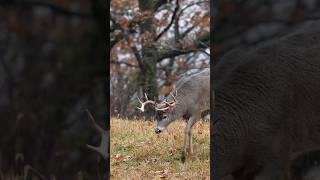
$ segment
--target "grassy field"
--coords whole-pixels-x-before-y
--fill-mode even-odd
[[[209,157],[210,153],[209,140],[209,122],[198,121],[193,128],[193,140],[194,154],[188,157],[185,164],[182,164],[180,159],[181,155],[181,149],[183,142],[185,122],[181,121],[174,122],[162,133],[158,135],[153,132],[157,122],[152,122],[140,120],[128,120],[113,118],[111,118],[111,137],[110,146],[111,156],[110,160],[111,166],[111,179],[180,179],[210,179]]]

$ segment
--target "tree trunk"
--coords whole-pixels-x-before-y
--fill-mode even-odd
[[[142,38],[142,55],[140,71],[140,83],[142,87],[143,93],[146,93],[150,99],[157,100],[158,94],[158,88],[156,80],[157,68],[156,66],[157,64],[158,51],[153,43],[156,36],[156,32],[155,28],[152,24],[154,16],[149,15],[140,25],[141,35],[145,37]],[[147,13],[154,14],[154,5],[153,1],[147,0],[139,0],[139,6],[142,13]],[[146,109],[147,118],[150,119],[154,114],[154,110],[148,106]]]

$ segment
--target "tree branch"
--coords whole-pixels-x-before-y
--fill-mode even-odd
[[[112,27],[110,27],[110,31],[112,32],[118,29],[120,29],[121,31],[122,28],[120,24],[116,21],[115,16],[114,18],[111,14],[110,19],[110,20],[113,24],[112,23]]]
[[[174,25],[174,31],[175,37],[174,35],[175,41],[175,43],[179,43],[178,42],[180,38],[179,22],[179,20],[178,22],[176,18],[175,20]]]
[[[155,41],[159,40],[163,34],[167,32],[169,30],[173,23],[175,19],[177,13],[179,9],[179,0],[176,0],[176,6],[174,10],[173,14],[171,18],[171,20],[167,27],[158,35],[156,36]]]
[[[129,35],[125,34],[124,36],[130,47],[132,51],[135,56],[138,63],[141,68],[143,64],[141,55],[140,54],[136,46],[130,46],[130,44]]]
[[[182,8],[177,17],[178,21],[179,20],[181,15],[182,15],[185,10],[195,5],[197,5],[208,2],[210,1],[206,0],[205,1],[201,1],[193,3],[187,5],[183,8]]]
[[[111,42],[112,47],[123,38],[126,40],[130,47],[132,51],[135,56],[137,61],[141,68],[142,62],[142,58],[137,48],[135,47],[137,46],[130,46],[130,42],[129,33],[117,22],[115,17],[111,15],[110,18],[113,23],[114,23],[114,27],[120,30],[121,31],[116,38],[112,41]]]
[[[127,62],[114,61],[110,61],[110,63],[118,65],[122,65],[123,64],[128,66],[129,67],[133,67],[138,68],[139,66],[127,63]]]
[[[182,45],[180,45],[175,48],[166,49],[162,50],[159,51],[159,55],[157,61],[157,62],[161,62],[163,60],[167,58],[173,58],[173,57],[181,55],[191,53],[195,51],[193,50],[182,50]]]
[[[115,35],[114,38],[113,37],[110,41],[110,49],[112,49],[117,43],[123,39],[123,34],[121,33],[119,33]]]
[[[158,0],[154,7],[154,11],[158,11],[161,6],[168,3],[172,1],[173,0]]]
[[[182,39],[190,33],[195,27],[196,26],[192,26],[190,27],[186,30],[186,31],[181,34],[181,39]]]
[[[183,48],[182,44],[179,44],[174,47],[167,49],[159,50],[159,55],[157,61],[157,62],[161,62],[163,59],[170,58],[177,56],[186,54],[198,51],[201,49],[206,48],[210,46],[210,32],[207,33],[197,38],[194,42],[196,48],[194,49],[183,50]]]
[[[207,52],[203,49],[199,49],[199,51],[203,52],[205,54],[210,57],[211,57],[211,54]]]

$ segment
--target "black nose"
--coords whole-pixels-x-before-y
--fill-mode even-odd
[[[162,132],[160,129],[156,128],[155,129],[155,133],[158,134]]]

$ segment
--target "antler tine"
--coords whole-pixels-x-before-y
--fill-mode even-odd
[[[141,107],[137,107],[137,109],[142,110],[140,111],[144,112],[144,108],[146,104],[150,104],[150,103],[155,105],[156,103],[154,101],[150,100],[148,100],[148,98],[146,94],[147,93],[144,93],[146,100],[147,101],[143,102],[138,98],[139,101],[141,105]]]
[[[173,101],[171,102],[167,102],[165,101],[164,103],[172,107],[175,106],[177,101],[176,100],[175,95],[174,97],[173,93],[170,92],[170,94],[173,98]],[[176,93],[177,95],[177,90],[175,91]]]
[[[142,104],[143,102],[139,99],[141,98],[137,97],[138,101]]]
[[[170,107],[174,107],[176,104],[176,99],[172,92],[170,92],[170,94],[173,98],[174,100],[171,102],[167,102],[167,100],[163,100],[162,103],[166,104],[167,106],[163,108],[156,108],[157,111],[164,111],[170,109]]]
[[[91,113],[87,108],[86,111],[90,120],[91,120],[92,125],[95,130],[100,134],[102,134],[104,130],[101,128],[103,127],[101,127],[96,123],[94,118],[93,117]]]
[[[87,108],[86,111],[90,120],[91,120],[93,128],[101,135],[101,141],[99,146],[97,147],[87,144],[87,147],[92,150],[98,153],[105,159],[107,159],[108,155],[108,150],[109,134],[107,130],[105,130],[97,124],[91,113]]]
[[[24,166],[24,172],[23,179],[30,179],[28,178],[30,173],[28,172],[32,172],[36,175],[35,176],[42,180],[46,180],[45,176],[43,175],[37,170],[30,165],[28,164]]]
[[[175,103],[176,101],[176,99],[174,95],[172,94],[174,93],[170,93],[174,100]],[[176,91],[176,96],[177,94],[177,89]]]
[[[137,95],[137,98],[140,104],[142,104],[142,105],[139,109],[139,107],[136,108],[142,111],[143,112],[144,112],[144,108],[143,103]]]
[[[169,109],[170,107],[168,105],[167,107],[161,108],[156,108],[157,111],[164,111]]]

